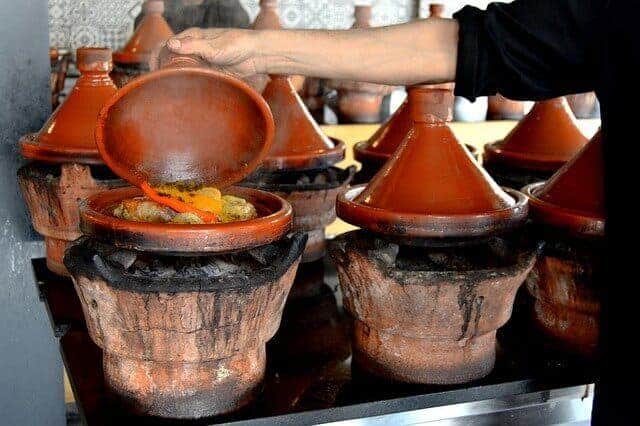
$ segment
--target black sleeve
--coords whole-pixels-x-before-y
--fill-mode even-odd
[[[594,52],[599,49],[599,28],[598,19],[607,0],[517,0],[512,3],[492,3],[483,11],[467,5],[453,16],[460,23],[456,80],[456,94],[473,100],[478,96],[491,95],[498,92],[509,98],[534,100],[594,90],[598,67]]]

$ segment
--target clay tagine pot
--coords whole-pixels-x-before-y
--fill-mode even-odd
[[[115,172],[135,186],[180,182],[220,187],[223,193],[243,197],[255,206],[259,217],[243,221],[194,225],[135,222],[114,217],[113,210],[123,200],[144,194],[140,189],[132,187],[103,192],[88,199],[81,208],[82,229],[86,236],[68,251],[65,261],[80,297],[91,337],[104,353],[103,364],[107,386],[116,400],[134,414],[171,418],[200,418],[236,411],[251,402],[259,391],[265,370],[265,343],[275,334],[307,237],[297,233],[287,238],[292,219],[291,205],[275,195],[252,189],[231,186],[255,169],[270,149],[274,131],[273,118],[265,101],[246,84],[230,76],[197,66],[195,57],[173,57],[165,51],[159,55],[164,68],[135,79],[118,91],[102,109],[95,138],[103,159]]]
[[[545,242],[543,250],[527,280],[527,289],[534,300],[533,311],[533,321],[547,336],[552,346],[566,353],[580,355],[587,358],[596,357],[599,332],[600,301],[596,278],[600,273],[604,256],[603,242],[605,222],[602,146],[600,131],[573,160],[562,168],[547,181],[528,185],[523,190],[530,198],[531,219],[538,237]]]
[[[488,101],[487,120],[519,120],[523,118],[524,114],[524,102],[511,100],[506,98],[499,94],[488,97]]]
[[[114,52],[113,56],[114,64],[114,69],[111,75],[118,88],[123,86],[133,79],[145,73],[149,72],[149,62],[152,52],[160,45],[175,34],[173,32],[163,15],[165,7],[163,0],[146,0],[142,5],[142,9],[143,17],[133,34],[125,46],[121,50]]]
[[[242,183],[243,186],[267,191],[277,194],[288,201],[293,207],[294,215],[293,230],[307,233],[309,237],[302,262],[314,261],[324,256],[326,248],[324,228],[335,220],[335,200],[337,195],[345,190],[356,170],[352,167],[345,170],[331,166],[344,158],[345,146],[343,142],[331,139],[323,134],[303,104],[288,78],[283,76],[273,76],[262,95],[272,110],[276,127],[273,145],[261,168]]]
[[[51,116],[38,133],[25,135],[20,141],[20,149],[23,156],[33,162],[21,168],[18,173],[18,182],[30,213],[34,227],[45,239],[48,269],[60,275],[69,275],[62,262],[65,250],[71,242],[80,237],[78,201],[103,190],[124,185],[124,183],[104,167],[94,140],[94,135],[98,113],[105,102],[117,90],[108,74],[111,69],[111,50],[98,48],[79,48],[76,63],[81,75],[65,101]]]
[[[410,115],[409,96],[407,98],[396,111],[368,140],[357,143],[354,148],[354,158],[362,164],[362,168],[356,175],[353,182],[359,184],[369,182],[371,179],[391,157],[401,144],[414,125]],[[465,145],[474,158],[479,161],[479,155],[477,149],[471,145]],[[423,90],[424,86],[416,86],[406,88],[408,93],[415,90]],[[423,98],[417,97],[413,97],[414,103],[419,101]],[[453,85],[442,85],[443,88],[453,88]],[[450,122],[450,116],[445,119]]]
[[[536,102],[531,110],[503,140],[489,144],[485,146],[483,163],[488,172],[502,185],[516,188],[548,178],[574,156],[586,143],[587,139],[581,132],[577,126],[576,120],[567,103],[566,98],[562,97],[544,101]]]
[[[379,123],[381,119],[381,109],[383,97],[390,94],[394,90],[394,86],[388,86],[363,82],[348,81],[342,80],[332,80],[327,84],[331,88],[337,90],[337,99],[336,112],[339,123]],[[356,5],[354,11],[354,16],[355,20],[352,29],[362,29],[371,28],[370,19],[371,21],[372,5]]]
[[[536,252],[507,233],[523,224],[527,214],[527,198],[516,190],[501,190],[456,139],[446,123],[451,114],[453,95],[452,90],[426,86],[409,92],[410,116],[415,126],[393,156],[367,186],[355,186],[338,197],[336,209],[340,218],[363,229],[342,236],[330,243],[330,252],[337,266],[346,307],[356,321],[353,342],[354,359],[358,365],[373,375],[400,382],[443,384],[460,383],[482,378],[492,370],[495,358],[496,330],[509,319],[516,291],[533,265]]]

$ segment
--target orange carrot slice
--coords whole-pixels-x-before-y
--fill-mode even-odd
[[[143,182],[140,186],[145,195],[149,197],[152,200],[162,205],[164,205],[174,210],[179,213],[192,213],[196,215],[206,223],[215,223],[219,222],[219,217],[215,214],[198,209],[186,203],[170,197],[162,196],[147,183]]]

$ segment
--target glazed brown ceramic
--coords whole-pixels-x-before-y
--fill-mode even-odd
[[[209,69],[188,67],[184,68],[167,68],[144,75],[121,89],[106,104],[100,113],[96,134],[96,143],[105,162],[115,173],[137,186],[144,182],[152,184],[179,182],[190,182],[222,187],[235,183],[248,175],[260,164],[270,149],[274,131],[273,119],[268,106],[259,94],[238,79]],[[174,58],[171,64],[188,63],[188,58]]]
[[[66,163],[59,166],[49,166],[33,163],[21,168],[18,173],[18,182],[32,219],[33,225],[36,231],[44,236],[46,249],[47,267],[58,275],[69,275],[62,262],[65,250],[72,242],[81,236],[79,225],[79,201],[97,193],[124,185],[120,179],[100,179],[93,177],[89,165]]]
[[[605,225],[602,144],[599,131],[587,146],[570,162],[563,167],[548,181],[529,185],[522,190],[530,197],[531,217],[545,243],[544,249],[527,281],[527,288],[534,299],[533,310],[533,321],[541,328],[554,344],[564,350],[590,358],[596,356],[599,332],[600,299],[598,294],[597,277],[601,274],[604,255],[603,239]]]
[[[485,166],[496,163],[527,170],[554,172],[573,157],[586,143],[587,139],[581,132],[577,126],[575,118],[568,106],[566,99],[562,97],[536,103],[531,110],[503,140],[485,146],[484,159]]]
[[[104,373],[107,389],[127,410],[139,415],[169,418],[202,418],[238,410],[249,403],[259,394],[266,364],[265,343],[277,332],[285,302],[293,281],[304,244],[304,236],[298,235],[268,247],[262,254],[273,259],[254,266],[248,271],[209,276],[201,268],[192,272],[193,278],[177,273],[175,267],[165,268],[163,276],[153,276],[137,263],[153,261],[156,267],[176,264],[169,258],[150,258],[143,253],[120,251],[122,258],[132,259],[132,264],[125,267],[110,259],[114,251],[113,247],[100,245],[90,240],[80,240],[70,250],[64,261],[72,273],[76,290],[79,296],[92,340],[102,349]],[[223,266],[235,263],[239,257],[247,264],[257,264],[250,254],[221,258]],[[178,265],[211,263],[216,257],[191,258],[181,258]]]
[[[77,52],[76,64],[81,76],[63,104],[53,113],[36,136],[28,135],[20,141],[21,153],[25,158],[47,162],[72,162],[90,164],[98,164],[102,163],[94,138],[98,114],[103,105],[117,90],[109,76],[112,65],[111,58],[111,50],[104,48],[79,48]]]
[[[596,114],[596,106],[597,98],[595,92],[589,92],[587,93],[575,94],[566,96],[569,105],[574,114],[578,118],[595,118]]]
[[[343,159],[345,155],[345,146],[343,142],[331,139],[324,135],[317,124],[310,115],[287,76],[271,76],[271,80],[263,92],[263,96],[271,109],[275,123],[276,129],[273,144],[269,153],[262,164],[262,168],[268,170],[293,170],[323,168],[328,167]]]
[[[277,241],[290,230],[293,217],[291,205],[278,196],[265,192],[247,188],[231,187],[225,188],[224,193],[241,197],[254,204],[258,212],[258,217],[250,220],[225,223],[189,225],[179,224],[161,224],[129,221],[112,216],[112,211],[122,200],[144,195],[139,188],[127,187],[96,194],[82,203],[80,211],[82,233],[121,248],[161,253],[220,253],[243,250]]]
[[[114,64],[114,69],[112,76],[117,86],[121,87],[133,79],[149,71],[149,61],[154,50],[175,34],[174,33],[162,15],[164,12],[164,1],[160,0],[146,0],[142,6],[143,17],[128,42],[121,50],[114,52],[113,56]]]
[[[500,189],[457,140],[445,122],[451,117],[453,94],[450,89],[425,87],[409,91],[409,112],[414,124],[412,130],[392,157],[376,175],[366,187],[357,185],[338,197],[336,208],[338,216],[347,222],[374,232],[393,236],[422,238],[461,237],[487,235],[504,231],[522,223],[527,213],[526,197],[517,191]]]
[[[510,317],[516,292],[533,266],[535,257],[533,250],[521,250],[504,241],[471,252],[482,253],[480,261],[472,262],[472,267],[457,269],[453,263],[437,268],[429,265],[445,258],[472,259],[470,252],[455,247],[448,251],[424,249],[418,254],[412,246],[408,255],[403,248],[361,231],[356,231],[342,235],[330,243],[330,253],[336,264],[344,299],[344,305],[354,319],[355,327],[352,341],[354,362],[365,371],[389,380],[408,383],[449,384],[468,382],[486,376],[493,369],[495,358],[496,330],[506,323]]]
[[[487,120],[520,120],[524,115],[524,102],[511,100],[506,98],[499,94],[488,97],[488,103]]]

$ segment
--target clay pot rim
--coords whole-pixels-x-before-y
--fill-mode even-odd
[[[355,144],[353,149],[354,153],[354,157],[357,161],[361,162],[365,161],[374,162],[378,162],[383,164],[391,158],[393,154],[388,155],[383,153],[369,150],[369,141],[365,140],[366,141],[361,141]],[[463,143],[463,144],[471,154],[475,158],[478,154],[478,149],[474,146],[469,144]]]
[[[338,170],[338,173],[345,175],[343,180],[339,180],[334,184],[317,184],[313,183],[307,184],[269,184],[269,183],[261,185],[251,181],[244,181],[237,184],[240,186],[256,189],[269,192],[276,192],[299,193],[325,191],[336,189],[348,185],[352,180],[356,173],[356,165],[352,165],[344,169],[332,166],[326,169],[330,169],[332,168]],[[278,171],[267,171],[270,173],[278,173]]]
[[[605,220],[601,218],[590,215],[587,213],[567,208],[550,203],[537,197],[537,194],[547,182],[543,181],[530,184],[522,188],[522,192],[529,198],[529,201],[532,219],[536,222],[546,224],[556,228],[564,229],[575,235],[591,237],[604,237],[605,233]]]
[[[517,227],[526,220],[528,212],[528,198],[519,191],[506,187],[502,189],[515,200],[515,204],[510,207],[481,214],[433,215],[427,215],[393,212],[356,203],[352,200],[363,191],[368,184],[354,186],[339,195],[336,204],[337,216],[351,224],[378,234],[418,238],[435,238],[481,236],[498,234]]]
[[[38,135],[40,133],[29,133],[21,137],[19,141],[21,155],[27,159],[51,163],[77,163],[93,165],[102,165],[104,162],[97,149],[68,148],[63,146],[53,145],[41,144]]]
[[[557,170],[570,160],[579,150],[573,154],[568,156],[558,155],[544,155],[522,152],[518,152],[501,149],[501,145],[505,140],[500,140],[485,145],[483,158],[486,163],[491,162],[495,162],[507,165],[512,167],[545,172],[553,172]]]
[[[152,52],[138,53],[128,52],[121,50],[115,52],[114,51],[112,55],[114,66],[116,63],[129,65],[134,64],[145,64],[147,67],[151,58]]]
[[[238,182],[247,176],[257,168],[268,154],[271,147],[275,131],[275,125],[270,108],[264,99],[246,83],[230,75],[206,68],[194,67],[180,67],[160,69],[143,75],[133,80],[115,92],[104,104],[98,116],[95,133],[95,144],[105,164],[117,175],[134,185],[140,185],[139,178],[134,171],[120,165],[118,160],[111,157],[105,149],[105,127],[109,114],[109,110],[120,100],[131,92],[149,81],[179,75],[194,74],[221,80],[241,91],[252,100],[264,117],[265,125],[263,143],[259,152],[243,169],[227,174],[216,186],[223,188]]]
[[[132,186],[100,192],[80,202],[80,228],[84,234],[123,249],[171,254],[198,253],[225,253],[249,249],[279,240],[290,230],[293,219],[292,207],[287,201],[274,194],[249,188],[237,187],[229,187],[225,192],[245,198],[253,198],[257,208],[267,209],[269,213],[250,220],[226,223],[190,225],[137,222],[117,218],[105,211],[124,199],[143,196],[142,189]]]
[[[321,168],[325,168],[343,160],[346,154],[346,145],[343,141],[336,138],[328,137],[334,143],[334,147],[320,153],[307,153],[278,156],[267,156],[263,161],[259,168],[270,171],[293,170],[308,170]]]

